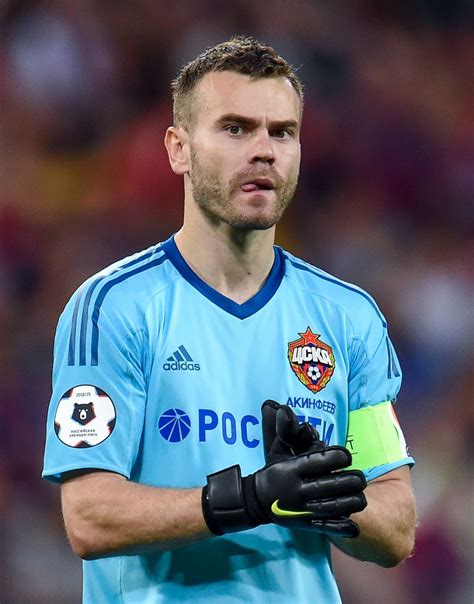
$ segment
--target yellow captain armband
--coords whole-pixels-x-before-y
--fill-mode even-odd
[[[345,446],[352,455],[352,464],[349,469],[365,470],[378,466],[402,460],[408,457],[406,442],[399,424],[391,402],[387,401],[373,406],[367,406],[349,413],[348,432]]]

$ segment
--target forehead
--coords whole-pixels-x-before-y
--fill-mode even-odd
[[[299,122],[300,118],[301,102],[290,81],[283,77],[275,77],[252,79],[248,76],[228,71],[212,72],[205,75],[196,86],[195,97],[197,104],[197,121],[202,123],[208,121],[212,121],[224,114],[239,114],[257,119],[264,118],[280,121],[292,119]]]

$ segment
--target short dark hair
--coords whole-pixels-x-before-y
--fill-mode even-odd
[[[173,117],[175,125],[185,127],[193,125],[192,98],[196,85],[207,73],[221,71],[230,71],[249,76],[255,79],[261,78],[284,77],[289,80],[303,105],[303,86],[294,69],[287,61],[277,54],[273,48],[257,41],[250,37],[237,36],[206,50],[192,61],[183,66],[175,80],[171,83],[173,102]]]

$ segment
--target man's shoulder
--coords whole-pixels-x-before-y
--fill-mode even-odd
[[[126,308],[130,305],[135,306],[145,304],[157,293],[167,288],[176,276],[175,271],[170,270],[170,262],[160,243],[121,259],[100,270],[85,280],[76,290],[71,297],[67,306],[91,306],[96,309],[105,306],[114,306],[118,310]]]
[[[292,280],[294,285],[341,307],[352,316],[377,316],[385,327],[386,321],[372,295],[358,285],[344,280],[309,263],[285,250],[281,250],[285,263],[285,274]]]

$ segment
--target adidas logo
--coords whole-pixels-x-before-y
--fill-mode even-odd
[[[186,349],[182,344],[167,360],[163,365],[163,369],[166,371],[178,371],[182,370],[199,371],[200,369],[200,365],[194,362],[192,358]]]

